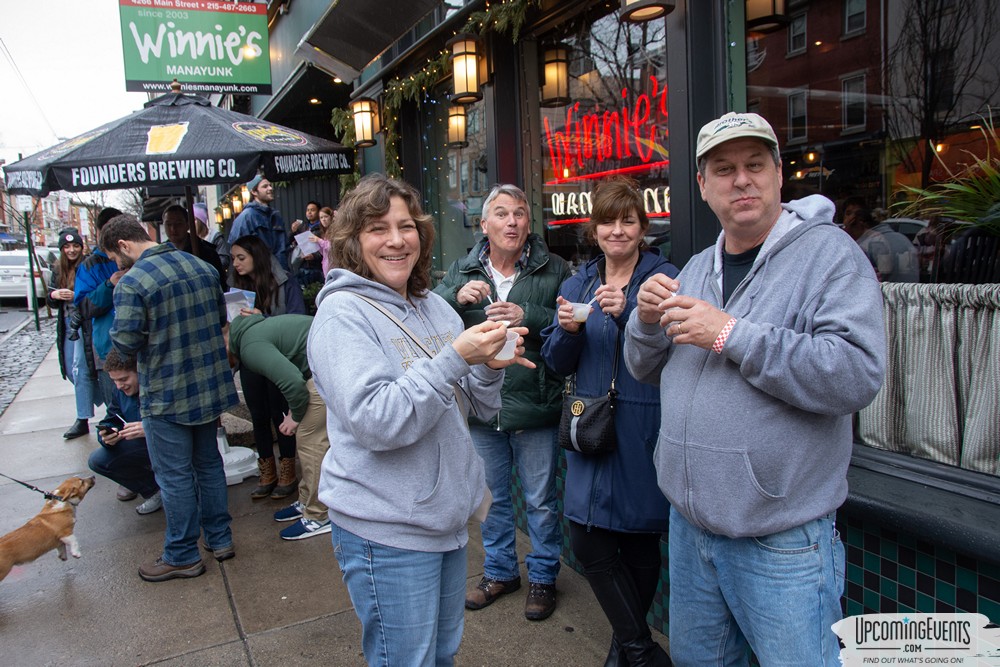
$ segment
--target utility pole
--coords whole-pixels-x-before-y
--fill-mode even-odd
[[[35,259],[33,241],[32,237],[29,213],[35,208],[35,201],[33,197],[23,194],[21,202],[30,202],[29,206],[23,203],[18,207],[22,210],[23,216],[23,222],[26,239],[28,255],[28,277],[31,303],[29,305],[33,312],[36,331],[40,331],[40,323],[38,309],[37,296],[35,286]],[[19,160],[23,158],[19,153]]]

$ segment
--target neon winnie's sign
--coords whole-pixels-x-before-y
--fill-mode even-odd
[[[863,665],[961,665],[982,667],[1000,665],[1000,630],[983,614],[961,613],[947,613],[935,614],[914,613],[910,614],[869,614],[845,618],[831,627],[844,645],[839,656],[844,667],[859,667]]]
[[[567,106],[562,131],[553,129],[547,117],[543,119],[545,142],[548,147],[551,166],[557,177],[584,172],[595,171],[618,165],[625,161],[647,164],[667,158],[667,88],[654,76],[649,76],[650,89],[636,95],[630,104],[631,91],[626,88],[621,89],[622,104],[619,108],[583,110],[580,102],[574,102]]]
[[[549,227],[584,222],[591,214],[590,190],[593,183],[608,176],[623,174],[637,178],[642,186],[642,195],[647,214],[651,217],[669,218],[669,165],[667,113],[667,87],[656,76],[650,75],[643,90],[620,89],[620,105],[586,107],[582,101],[573,101],[565,107],[564,117],[543,116],[544,143],[548,150],[547,179],[542,190],[547,198],[546,221]]]
[[[271,94],[271,85],[266,4],[245,2],[235,4],[216,0],[119,0],[126,82],[126,90],[146,93],[167,92],[174,78],[181,83],[185,92]]]

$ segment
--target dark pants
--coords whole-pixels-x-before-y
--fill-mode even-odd
[[[88,464],[91,470],[139,494],[144,498],[149,498],[159,490],[152,468],[145,440],[125,440],[112,447],[100,447],[90,454]]]
[[[289,409],[286,400],[275,384],[263,376],[244,367],[240,369],[241,384],[246,404],[251,416],[254,437],[259,459],[273,458],[273,448],[272,423],[277,437],[279,453],[282,458],[294,458],[296,454],[296,437],[281,434],[278,428]]]
[[[654,598],[661,568],[660,543],[661,533],[625,533],[593,527],[588,530],[586,526],[570,521],[570,539],[574,555],[583,566],[585,575],[613,629],[615,638],[623,643],[631,642],[651,635],[645,619]]]

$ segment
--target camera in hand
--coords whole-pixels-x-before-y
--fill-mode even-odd
[[[70,318],[67,334],[67,339],[74,342],[80,338],[80,334],[79,330],[83,322],[83,316],[79,310],[74,310]]]

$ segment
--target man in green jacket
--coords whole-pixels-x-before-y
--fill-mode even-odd
[[[322,461],[330,446],[326,426],[326,407],[316,389],[307,361],[307,340],[313,317],[304,315],[290,314],[269,317],[257,314],[237,317],[229,324],[228,349],[231,364],[236,362],[273,382],[288,402],[289,411],[279,428],[284,435],[296,435],[296,451],[302,470],[298,500],[273,514],[278,522],[292,521],[296,522],[279,532],[283,540],[299,540],[330,533],[331,526],[326,507],[318,500],[318,486]]]
[[[467,327],[489,319],[527,327],[524,356],[537,364],[534,370],[521,366],[508,367],[502,390],[502,409],[489,425],[474,420],[469,424],[474,444],[485,463],[487,484],[494,500],[482,530],[485,554],[484,577],[466,596],[466,609],[476,610],[487,606],[500,596],[517,590],[521,583],[515,546],[515,522],[511,490],[511,468],[516,463],[527,506],[527,522],[533,550],[526,558],[529,586],[524,615],[530,620],[544,620],[556,607],[555,582],[559,569],[562,540],[556,501],[555,483],[558,452],[555,435],[560,414],[562,379],[549,371],[541,359],[541,330],[553,321],[559,287],[570,274],[568,264],[559,256],[551,255],[541,237],[530,233],[529,207],[525,193],[514,185],[497,185],[484,200],[481,230],[486,237],[478,243],[467,256],[454,262],[435,292],[447,300],[462,317]]]

